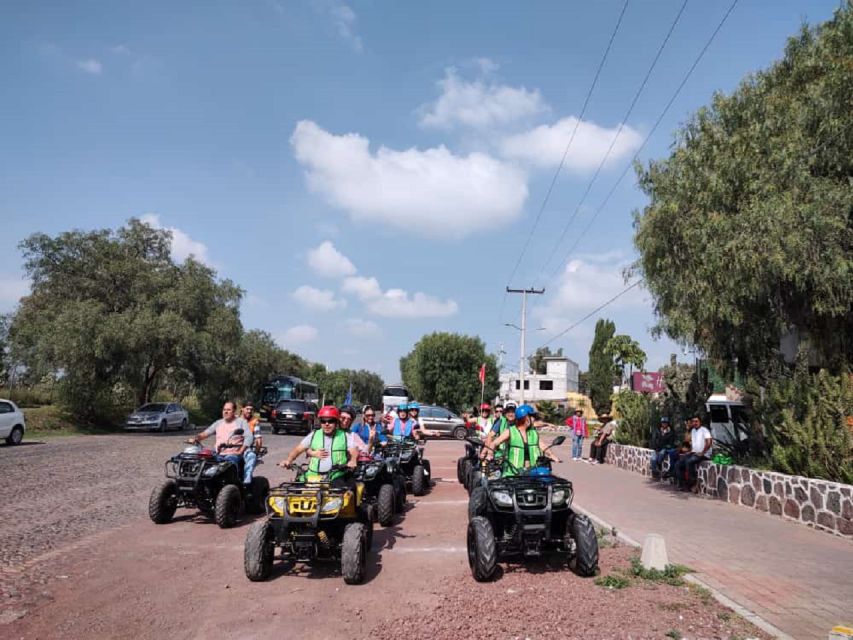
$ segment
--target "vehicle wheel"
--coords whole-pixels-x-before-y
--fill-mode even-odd
[[[571,532],[576,544],[576,550],[574,558],[570,562],[570,566],[576,574],[582,577],[594,576],[598,569],[599,549],[595,530],[589,518],[583,515],[575,515],[571,521]]]
[[[235,485],[227,485],[222,488],[217,496],[215,503],[214,517],[216,522],[220,528],[229,528],[235,525],[239,517],[241,509],[241,498],[240,489]]]
[[[272,433],[276,435],[279,435],[280,433],[279,429],[275,427],[272,427]]]
[[[467,458],[459,458],[457,461],[457,479],[460,484],[463,484],[463,480],[464,464]]]
[[[452,433],[453,437],[458,440],[464,440],[467,434],[467,428],[463,426],[457,426]]]
[[[265,519],[254,522],[247,534],[244,546],[244,568],[247,578],[252,581],[263,581],[269,578],[273,564],[275,547],[273,543],[272,530],[269,520]]]
[[[394,478],[395,494],[395,508],[398,513],[402,513],[405,509],[406,505],[406,480],[398,476]]]
[[[423,460],[422,462],[425,472],[427,490],[430,487],[432,482],[431,465],[429,460]]]
[[[173,517],[177,507],[177,485],[174,480],[165,480],[152,491],[149,501],[149,516],[152,521],[157,524],[164,524],[170,522]]]
[[[264,477],[253,477],[250,490],[251,494],[250,498],[247,502],[246,509],[250,514],[261,514],[265,513],[267,496],[269,495],[270,487],[268,479]]]
[[[6,444],[14,446],[19,445],[22,441],[24,433],[23,428],[18,425],[13,427],[11,432],[6,439]]]
[[[416,496],[423,496],[426,490],[426,477],[424,468],[420,465],[416,465],[413,470],[412,481],[412,493]]]
[[[475,486],[470,495],[468,506],[469,521],[477,517],[486,517],[488,510],[488,496],[485,488],[481,486]]]
[[[470,471],[472,466],[472,462],[467,458],[463,460],[462,470],[462,474],[461,483],[466,490],[468,490],[469,484],[469,479]]]
[[[467,551],[470,569],[475,580],[479,582],[486,582],[493,579],[496,571],[497,563],[497,555],[494,532],[490,522],[485,517],[475,517],[468,523],[467,538]]]
[[[188,427],[188,421],[185,417],[181,422],[180,429],[182,431],[186,430]]]
[[[160,422],[159,427],[159,432],[164,434],[167,430],[168,424],[166,420],[165,419]]]
[[[477,487],[481,485],[482,471],[478,468],[474,468],[469,472],[468,488],[469,494]]]
[[[366,557],[365,542],[366,534],[364,525],[358,521],[345,526],[341,550],[341,570],[344,580],[348,584],[358,584],[363,581],[365,574]]]
[[[378,494],[377,506],[378,510],[378,521],[383,527],[387,527],[393,523],[395,507],[395,496],[394,487],[390,484],[382,484]]]

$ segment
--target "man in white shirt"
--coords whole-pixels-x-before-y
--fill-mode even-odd
[[[697,415],[690,419],[691,452],[680,457],[676,464],[676,478],[685,490],[691,490],[698,494],[697,467],[700,462],[711,457],[713,446],[713,440],[710,430],[701,424],[701,418]]]

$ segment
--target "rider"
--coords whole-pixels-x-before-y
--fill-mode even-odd
[[[350,468],[355,468],[357,463],[358,449],[353,435],[341,429],[341,415],[339,409],[333,406],[323,406],[318,413],[320,428],[307,435],[279,465],[291,469],[295,459],[303,453],[310,457],[306,481],[318,481],[326,473],[333,485],[346,486],[346,472],[339,469],[332,471],[332,467],[345,465]]]
[[[389,434],[393,437],[400,439],[407,438],[413,438],[416,440],[421,440],[420,430],[417,423],[410,419],[408,413],[409,408],[408,404],[400,404],[397,409],[398,417],[389,426]]]
[[[475,423],[478,430],[480,431],[481,437],[485,438],[490,431],[494,423],[494,421],[490,415],[491,411],[490,403],[484,402],[480,406],[479,415],[476,419]]]
[[[494,447],[494,440],[510,427],[515,425],[516,417],[516,405],[508,403],[503,411],[503,415],[495,422],[486,439],[486,446],[490,448],[494,449],[494,457],[497,459],[502,459],[506,452],[506,445],[504,444],[497,448]]]
[[[533,419],[535,415],[535,409],[526,403],[515,409],[516,424],[507,429],[493,441],[492,446],[497,449],[504,443],[508,443],[507,453],[504,459],[503,477],[509,477],[517,475],[523,468],[535,466],[540,456],[545,456],[555,462],[560,462],[559,458],[549,449],[543,448],[538,433],[533,425]],[[481,455],[485,456],[489,451],[484,448]]]
[[[223,460],[228,460],[239,466],[246,451],[252,447],[253,441],[253,434],[247,422],[242,418],[236,417],[236,403],[230,400],[223,403],[222,417],[196,436],[187,441],[192,444],[197,444],[211,435],[215,435],[215,444],[218,457]]]
[[[440,433],[435,431],[430,430],[425,427],[423,421],[419,416],[420,406],[418,402],[411,402],[407,404],[410,418],[415,424],[415,429],[425,436],[432,436],[436,437],[440,435]]]
[[[362,422],[355,424],[350,428],[350,432],[359,436],[365,446],[365,450],[369,452],[377,445],[382,446],[387,445],[388,439],[383,431],[382,427],[377,424],[375,420],[376,414],[372,406],[368,404],[363,407],[362,412]]]
[[[263,445],[263,442],[259,418],[254,416],[254,403],[250,400],[244,400],[241,410],[241,418],[248,424],[248,428],[247,432],[251,432],[253,440],[252,445],[244,452],[244,477],[243,481],[246,486],[251,485],[252,477],[254,469],[257,463],[257,455]]]

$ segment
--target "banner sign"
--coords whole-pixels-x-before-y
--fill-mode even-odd
[[[663,381],[661,373],[657,372],[644,373],[642,372],[634,372],[632,379],[632,387],[635,392],[655,393],[659,393],[663,391]]]

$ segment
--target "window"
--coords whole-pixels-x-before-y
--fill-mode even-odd
[[[150,403],[143,406],[136,411],[141,412],[163,413],[166,409],[166,405],[161,403]]]
[[[14,410],[11,404],[4,402],[0,402],[0,414],[8,413],[12,413]]]
[[[710,405],[711,422],[716,423],[724,423],[729,422],[727,407],[726,405]]]
[[[434,407],[422,406],[419,415],[424,418],[435,418],[440,417],[437,415],[437,411]]]
[[[553,380],[539,380],[539,391],[553,391]]]
[[[520,390],[520,380],[516,380],[515,383],[515,388],[516,390]],[[525,390],[529,390],[529,380],[525,380],[524,383],[524,388]]]

